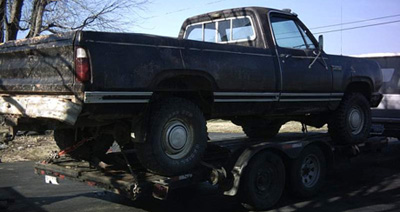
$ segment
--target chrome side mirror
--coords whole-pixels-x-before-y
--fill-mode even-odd
[[[319,40],[318,38],[319,46],[318,44],[319,48],[319,51],[323,51],[323,44],[324,46],[323,42],[324,43],[323,39],[323,35],[319,35]]]

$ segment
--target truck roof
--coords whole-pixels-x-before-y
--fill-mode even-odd
[[[210,12],[208,13],[202,14],[187,18],[185,22],[191,22],[191,23],[195,22],[199,22],[199,20],[204,21],[204,19],[206,19],[210,20],[222,18],[225,16],[231,16],[231,14],[240,13],[250,12],[259,13],[267,13],[271,11],[278,11],[283,13],[287,13],[289,15],[294,15],[288,10],[280,10],[271,8],[259,7],[241,7],[239,8],[235,8],[222,10]]]
[[[241,7],[239,8],[235,8],[216,11],[211,12],[194,16],[187,18],[182,25],[182,27],[180,31],[179,37],[183,37],[183,34],[186,29],[187,26],[193,24],[193,23],[204,22],[210,21],[218,19],[223,19],[226,17],[232,17],[232,15],[237,16],[243,16],[247,14],[266,14],[271,11],[276,11],[281,13],[285,13],[289,15],[297,15],[293,13],[288,9],[280,10],[271,8],[259,7]]]

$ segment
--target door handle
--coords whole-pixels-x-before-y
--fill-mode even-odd
[[[293,56],[290,54],[280,54],[280,57],[284,59],[288,59],[289,58]]]

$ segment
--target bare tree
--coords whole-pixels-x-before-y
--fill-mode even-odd
[[[6,16],[5,17],[6,11],[6,0],[0,0],[0,29],[4,29],[5,18]],[[0,42],[4,41],[5,36],[4,31],[5,30],[1,30],[0,33]]]
[[[126,29],[131,26],[133,21],[131,17],[135,14],[138,9],[142,10],[149,0],[56,0],[0,0],[0,15],[1,19],[0,28],[0,41],[16,40],[19,31],[27,31],[26,37],[32,37],[37,36],[43,33],[56,33],[65,31],[85,29],[108,31],[127,31]]]
[[[5,24],[6,34],[6,40],[14,40],[17,38],[17,34],[19,29],[19,23],[21,19],[22,8],[24,0],[13,0],[11,4],[10,11],[9,19],[8,21],[6,16],[5,18],[6,22]]]

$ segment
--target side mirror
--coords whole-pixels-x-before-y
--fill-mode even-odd
[[[323,51],[323,44],[324,46],[323,42],[324,43],[323,39],[323,35],[319,35],[319,40],[318,38],[319,46],[318,44],[319,48],[319,51]]]

